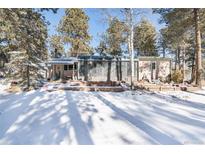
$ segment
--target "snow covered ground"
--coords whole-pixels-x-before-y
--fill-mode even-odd
[[[23,93],[9,94],[4,91],[5,86],[0,86],[0,144],[205,144],[205,90],[191,93],[189,92],[171,92],[157,93],[131,92],[129,91],[117,93],[107,92],[59,91],[48,92],[43,89]]]

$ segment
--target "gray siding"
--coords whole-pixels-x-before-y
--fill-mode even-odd
[[[129,81],[131,72],[130,66],[130,62],[128,61],[88,61],[80,61],[79,78],[83,80],[87,80],[86,79],[90,81],[110,81],[108,80],[115,81],[121,80],[125,81]],[[137,80],[137,60],[135,63],[135,80]]]

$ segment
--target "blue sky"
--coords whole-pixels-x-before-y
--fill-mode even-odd
[[[99,43],[100,37],[100,33],[101,35],[105,31],[107,27],[107,23],[106,23],[102,14],[102,9],[87,8],[89,9],[84,9],[86,13],[89,17],[90,18],[89,23],[89,32],[92,36],[92,39],[90,43],[92,47],[96,47]],[[58,14],[53,14],[50,10],[49,12],[45,11],[43,13],[48,21],[50,22],[50,25],[48,27],[49,32],[48,30],[49,35],[52,35],[57,33],[56,28],[60,20],[64,14],[64,9],[59,9],[57,13]],[[156,14],[152,14],[152,10],[150,9],[141,9],[144,13],[140,16],[142,16],[146,18],[153,23],[153,24],[156,28],[157,31],[163,27],[163,25],[160,25],[158,22],[160,16]],[[135,21],[139,21],[141,18],[142,17],[138,17]],[[117,12],[120,10],[118,9],[115,10],[111,12]]]

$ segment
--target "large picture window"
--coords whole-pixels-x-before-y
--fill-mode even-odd
[[[69,65],[69,70],[73,70],[73,65]]]
[[[64,65],[64,70],[68,70],[68,65]]]

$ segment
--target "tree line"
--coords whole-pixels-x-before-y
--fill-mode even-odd
[[[202,59],[204,52],[204,37],[205,37],[204,33],[205,19],[204,21],[205,13],[205,9],[195,8],[180,9],[178,8],[173,9],[169,8],[170,9],[153,9],[153,12],[161,15],[161,19],[160,22],[166,24],[166,27],[160,30],[161,37],[160,41],[160,45],[163,51],[164,56],[166,51],[167,50],[175,55],[175,70],[183,71],[183,74],[185,74],[185,64],[192,68],[192,73],[191,82],[194,82],[198,86],[202,87],[202,79],[204,71],[202,65]]]
[[[51,36],[50,40],[50,47],[51,51],[55,56],[56,48],[59,55],[66,55],[65,50],[63,48],[63,44],[68,44],[72,47],[69,50],[69,55],[74,56],[82,55],[91,54],[95,52],[99,52],[101,54],[109,54],[115,56],[119,56],[128,51],[128,38],[129,28],[125,20],[127,19],[120,20],[119,17],[110,15],[108,20],[107,17],[108,28],[101,34],[101,38],[99,44],[96,48],[91,47],[89,44],[92,37],[88,32],[89,28],[89,23],[88,25],[89,18],[86,13],[83,9],[78,9],[66,9],[65,14],[59,22],[57,30],[58,34]],[[139,24],[134,24],[134,40],[139,40],[134,42],[134,49],[139,52],[136,54],[143,56],[152,56],[157,55],[157,46],[156,42],[157,38],[157,33],[154,27],[150,21],[143,17]],[[125,9],[122,9],[122,15],[126,16],[124,12]]]
[[[59,31],[62,36],[64,41],[71,44],[72,47],[70,51],[71,55],[76,55],[85,54],[89,54],[93,52],[97,52],[101,54],[108,54],[117,57],[121,56],[125,53],[131,54],[131,50],[133,50],[135,56],[157,56],[161,55],[165,57],[169,55],[174,55],[175,70],[181,72],[184,80],[186,66],[192,69],[191,80],[190,82],[194,83],[198,86],[201,86],[201,81],[203,77],[202,59],[204,43],[204,33],[205,23],[204,19],[205,13],[205,9],[177,9],[171,9],[152,9],[153,14],[158,14],[161,16],[159,24],[165,24],[165,27],[161,29],[158,34],[156,30],[150,21],[145,18],[141,18],[140,22],[136,22],[135,18],[140,18],[141,10],[137,9],[133,9],[133,13],[130,15],[130,9],[118,9],[120,14],[118,17],[111,14],[107,14],[108,29],[101,35],[101,39],[97,48],[93,49],[88,45],[91,38],[88,32],[88,17],[82,9],[67,9],[66,14],[61,21],[59,25]],[[130,30],[132,26],[133,37],[131,38],[131,34]],[[85,53],[79,53],[83,51]],[[130,21],[132,22],[130,26]]]
[[[9,59],[9,63],[7,73],[9,77],[17,78],[22,81],[22,84],[29,80],[37,80],[41,76],[38,70],[43,69],[42,63],[50,57],[72,56],[89,55],[96,52],[102,55],[110,55],[114,57],[120,57],[127,54],[131,57],[131,61],[134,56],[157,56],[161,55],[165,57],[169,55],[174,55],[175,70],[179,70],[183,72],[185,69],[185,64],[192,68],[192,82],[196,82],[196,85],[201,86],[202,74],[203,74],[202,59],[204,44],[204,33],[205,23],[204,21],[205,9],[152,9],[152,12],[161,16],[159,23],[166,25],[158,33],[153,25],[149,20],[142,16],[142,9],[118,9],[119,15],[117,16],[110,13],[104,13],[108,26],[101,36],[99,44],[95,49],[90,44],[92,37],[89,33],[89,17],[86,13],[85,9],[75,8],[68,9],[65,9],[65,15],[61,18],[57,28],[57,34],[49,37],[48,36],[47,28],[49,23],[43,15],[42,11],[51,11],[55,14],[58,9],[0,9],[0,26],[1,30],[0,37],[0,55],[5,61]],[[70,45],[69,51],[65,51],[64,45]],[[140,21],[135,20],[140,18]]]
[[[7,77],[18,81],[23,86],[27,85],[28,88],[30,85],[39,79],[43,78],[40,72],[43,68],[42,64],[49,57],[47,49],[46,41],[48,37],[47,30],[47,26],[48,22],[42,14],[43,11],[52,11],[56,14],[57,9],[14,9],[0,9],[0,49],[3,63],[7,61],[6,69],[4,71]]]

